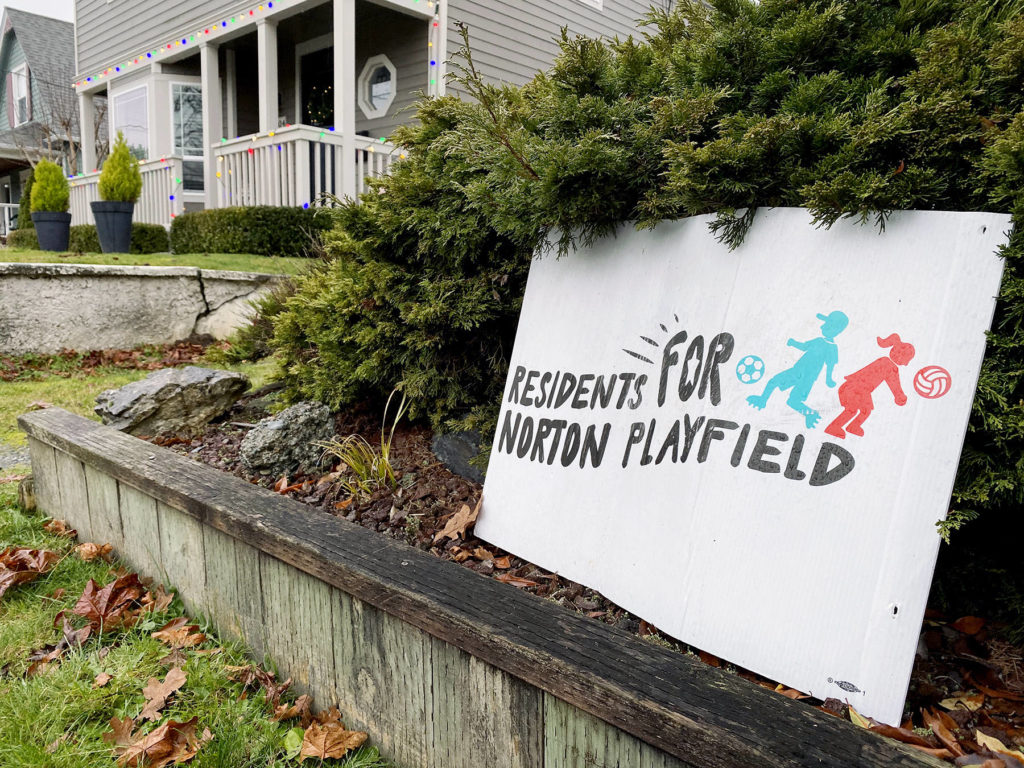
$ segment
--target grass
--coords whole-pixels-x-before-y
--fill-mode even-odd
[[[88,374],[72,369],[67,371],[51,370],[30,372],[21,379],[8,382],[0,381],[0,447],[16,448],[25,444],[26,439],[17,427],[16,418],[27,411],[33,402],[44,402],[95,419],[93,408],[96,396],[105,389],[116,388],[145,377],[151,372],[142,370],[128,370],[111,367],[98,367]],[[275,363],[270,359],[259,362],[225,365],[201,363],[205,366],[233,370],[248,375],[254,389],[267,384]]]
[[[8,546],[44,548],[67,554],[50,573],[30,583],[11,588],[0,600],[0,764],[6,768],[111,768],[115,753],[102,739],[112,717],[137,717],[146,699],[142,692],[150,677],[164,678],[168,669],[158,663],[170,650],[149,635],[169,620],[184,614],[177,598],[164,613],[149,617],[131,629],[108,632],[69,652],[45,673],[26,678],[29,652],[58,640],[60,632],[51,625],[59,610],[71,610],[90,577],[103,585],[114,578],[112,566],[102,561],[84,562],[69,552],[75,543],[43,531],[43,517],[22,512],[15,508],[15,485],[0,485],[0,550]],[[223,649],[211,655],[185,650],[187,683],[169,701],[159,721],[148,726],[147,731],[169,718],[182,722],[198,715],[199,731],[208,727],[214,737],[188,765],[198,768],[229,768],[295,766],[298,759],[288,756],[284,739],[297,723],[275,723],[270,718],[271,712],[261,693],[242,694],[241,686],[228,678],[226,666],[252,663],[241,645],[221,642],[204,626],[208,639],[200,649]],[[341,768],[390,768],[374,748],[363,748],[346,759],[323,763]],[[101,672],[113,676],[106,686],[94,689],[93,682]]]
[[[245,254],[176,254],[164,253],[143,255],[90,253],[84,254],[61,254],[54,252],[0,248],[0,262],[122,265],[127,266],[188,266],[208,269],[297,275],[313,263],[311,259],[291,257],[269,257]]]

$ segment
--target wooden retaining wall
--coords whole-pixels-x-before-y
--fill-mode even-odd
[[[404,768],[636,768],[945,765],[910,749],[678,653],[657,646],[536,597],[145,442],[56,408],[23,415],[18,422],[29,435],[37,501],[44,513],[70,521],[84,539],[109,544],[141,573],[174,584],[190,610],[210,617],[221,632],[243,638],[258,656],[269,655],[300,691],[311,691],[319,706],[338,705],[349,726],[367,730],[383,752]]]

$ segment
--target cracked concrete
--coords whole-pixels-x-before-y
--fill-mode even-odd
[[[130,348],[145,344],[169,343],[198,334],[208,334],[222,339],[246,321],[251,311],[249,302],[286,277],[276,275],[208,270],[191,267],[135,267],[96,265],[27,264],[0,264],[0,354],[53,353],[65,349],[93,349]]]

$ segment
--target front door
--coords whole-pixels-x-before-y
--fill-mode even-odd
[[[333,48],[329,47],[302,56],[300,60],[301,94],[301,108],[300,123],[320,127],[330,127],[334,125],[334,109],[333,80],[334,71]]]

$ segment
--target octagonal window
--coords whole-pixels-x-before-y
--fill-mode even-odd
[[[365,116],[370,119],[385,116],[395,98],[397,81],[397,70],[391,61],[384,55],[377,55],[367,60],[358,79],[358,101],[360,108]]]

